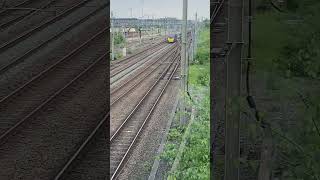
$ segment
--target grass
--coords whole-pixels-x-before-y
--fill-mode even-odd
[[[210,122],[209,113],[210,113],[209,102],[209,92],[208,90],[203,94],[197,93],[197,95],[201,95],[203,97],[198,99],[193,103],[193,107],[195,107],[197,112],[196,113],[194,122],[190,130],[191,131],[187,139],[187,143],[177,170],[177,171],[172,173],[170,177],[175,177],[175,179],[184,179],[205,180],[209,179],[210,165],[209,159],[210,149],[210,130],[209,126]]]
[[[199,85],[204,85],[201,80],[204,76],[205,77],[209,78],[210,72],[208,65],[202,65],[197,64],[190,66],[189,73],[189,83],[194,86]],[[208,83],[208,81],[206,81],[203,83]]]
[[[210,33],[209,28],[205,28],[200,31],[199,41],[195,62],[189,67],[189,84],[192,91],[191,94],[194,98],[194,102],[190,102],[196,112],[194,121],[191,127],[184,152],[182,152],[182,156],[177,169],[175,172],[170,172],[167,180],[176,179],[205,180],[209,179],[210,165],[209,167],[210,135],[210,120],[209,115],[210,111],[209,84],[210,71],[209,46],[209,41]],[[165,150],[162,157],[170,163],[172,163],[177,155],[179,146],[169,143],[173,141],[180,141],[184,133],[180,129],[183,127],[179,127],[170,130],[169,138],[170,142],[167,142]]]
[[[193,96],[199,98],[194,98],[194,102],[192,102],[192,106],[196,109],[195,119],[190,129],[189,135],[187,137],[187,142],[178,166],[175,172],[168,172],[168,180],[186,179],[191,180],[205,180],[209,179],[210,165],[209,157],[210,151],[210,120],[209,116],[210,110],[209,105],[210,107],[209,88],[200,87],[195,87]],[[166,161],[170,165],[172,165],[178,153],[181,140],[185,133],[185,126],[176,126],[171,128],[169,133],[164,152],[162,153],[161,158]]]
[[[210,51],[209,46],[210,48],[210,43],[209,39],[210,35],[210,30],[209,28],[205,28],[200,31],[199,35],[197,51],[196,57],[194,61],[191,65],[189,69],[189,83],[193,86],[209,86],[210,68],[209,53]]]

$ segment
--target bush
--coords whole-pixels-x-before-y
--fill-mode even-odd
[[[209,57],[210,49],[209,44],[211,43],[209,42],[210,34],[209,27],[206,27],[202,29],[199,34],[199,38],[198,42],[197,53],[195,57],[196,62],[201,65],[204,65],[209,63],[210,55]]]
[[[210,123],[209,125],[210,120],[209,116],[210,112],[210,104],[209,91],[205,91],[205,94],[196,94],[203,97],[202,99],[198,99],[192,104],[196,109],[197,113],[195,115],[195,119],[193,124],[191,127],[189,136],[187,138],[187,143],[177,170],[177,171],[169,176],[172,179],[189,179],[187,180],[209,179],[210,171],[210,163],[209,159],[210,145]]]
[[[205,27],[200,31],[199,36],[198,42],[197,52],[195,56],[195,60],[193,64],[190,66],[189,75],[189,81],[192,85],[197,86],[209,86],[209,78],[210,72],[209,74],[210,66],[210,55],[209,40],[210,34],[209,27]]]
[[[115,45],[117,45],[121,44],[125,42],[125,39],[122,33],[115,33],[114,42]]]
[[[260,56],[266,56],[270,57],[264,61],[269,63],[272,58],[273,62],[283,75],[290,76],[298,76],[304,78],[300,78],[304,83],[307,78],[320,79],[320,25],[319,21],[320,15],[320,1],[316,0],[307,0],[303,1],[294,0],[288,1],[287,7],[290,13],[282,16],[281,24],[276,25],[286,27],[278,30],[282,30],[287,34],[274,38],[270,38],[271,35],[276,34],[278,29],[273,29],[267,33],[263,30],[269,28],[271,22],[259,21],[266,24],[260,27],[258,40],[260,47],[258,52]],[[280,171],[284,179],[320,179],[320,134],[316,126],[320,126],[320,97],[317,95],[308,95],[304,106],[298,106],[294,109],[299,116],[295,122],[288,127],[280,124],[281,128],[274,128],[273,138],[275,146],[275,153],[279,156],[286,158],[273,161],[273,172]],[[281,94],[287,94],[291,92],[296,92],[295,88],[292,88],[282,85]],[[270,78],[269,83],[270,90],[274,90],[277,73],[274,77]],[[293,19],[300,20],[298,24],[288,25],[284,22],[288,19]],[[291,118],[287,120],[283,117],[283,122],[287,121],[291,123]],[[279,48],[271,48],[274,46],[279,46]],[[265,42],[273,42],[273,45]],[[272,15],[279,15],[274,12]],[[257,42],[254,47],[257,49]],[[296,78],[289,81],[296,81]],[[264,38],[263,34],[268,34]],[[310,87],[300,87],[308,89]]]
[[[302,22],[298,24],[289,27],[288,30],[289,39],[285,46],[282,50],[280,56],[274,61],[278,67],[285,75],[305,77],[309,78],[318,79],[320,78],[320,39],[320,24],[318,21],[320,17],[320,13],[318,9],[320,8],[320,2],[311,4],[310,2],[303,5],[299,12],[295,14],[303,18]]]
[[[203,65],[207,63],[208,63],[209,57],[210,59],[209,54],[209,49],[200,47],[198,50],[198,51],[196,55],[196,62],[201,65]]]
[[[282,51],[281,56],[280,58],[275,60],[275,62],[280,70],[282,71],[288,76],[294,75],[295,76],[314,78],[316,79],[320,78],[320,61],[319,63],[320,55],[320,46],[318,42],[320,41],[320,40],[319,36],[318,38],[309,39],[308,42],[303,42],[289,43]]]
[[[201,85],[202,86],[208,86],[209,84],[209,77],[208,72],[203,71],[202,70],[200,74],[197,78],[197,84]]]

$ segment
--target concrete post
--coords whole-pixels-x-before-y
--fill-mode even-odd
[[[112,62],[115,58],[114,47],[114,32],[113,19],[112,21],[113,17],[113,12],[111,12],[111,28],[112,40],[111,45],[112,43],[111,47],[112,45],[111,49],[112,53],[111,57],[112,56],[111,58]]]
[[[197,40],[198,36],[197,38],[198,34],[198,29],[197,16],[197,12],[195,15],[195,27],[194,42],[194,47],[193,51],[195,52],[193,52],[194,56],[195,56],[197,52]]]
[[[185,112],[185,101],[186,83],[186,58],[187,38],[187,6],[188,0],[183,0],[183,15],[182,20],[183,18],[182,27],[182,36],[181,55],[181,78],[181,91],[182,95],[180,103],[180,110],[182,114],[181,114],[180,118],[180,122],[181,124],[185,124],[186,123],[186,119],[184,114]]]
[[[123,28],[124,42],[123,55],[125,58],[126,54],[127,42],[126,31],[126,27]]]

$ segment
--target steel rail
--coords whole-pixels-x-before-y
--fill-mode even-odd
[[[17,128],[25,122],[37,112],[39,111],[46,105],[59,95],[67,88],[80,78],[96,65],[99,61],[105,60],[105,58],[109,52],[107,52],[100,57],[93,63],[84,70],[74,78],[66,85],[62,88],[56,92],[51,96],[44,102],[36,108],[26,116],[17,123],[12,127],[0,136],[0,144],[4,143],[4,142],[8,136],[14,132]],[[39,75],[38,77],[40,77]]]
[[[90,134],[86,140],[84,142],[71,157],[64,166],[60,171],[59,169],[59,171],[54,179],[57,180],[61,179],[66,175],[67,171],[71,168],[72,164],[74,164],[75,160],[81,155],[90,142],[92,142],[94,138],[97,134],[97,133],[100,129],[104,127],[103,125],[105,124],[108,117],[110,117],[110,112],[108,112],[108,113],[100,122],[96,127]]]
[[[140,61],[134,62],[133,62],[130,64],[126,66],[120,66],[119,69],[121,69],[115,72],[114,73],[110,72],[111,78],[116,76],[126,70],[127,68],[132,66],[138,63],[142,62],[142,60],[146,60],[143,62],[145,63],[149,61],[145,59],[147,59],[149,57],[156,54],[156,55],[160,54],[168,49],[169,49],[170,46],[166,46],[162,48],[151,54],[145,54]]]
[[[114,105],[117,102],[121,99],[127,94],[130,92],[137,86],[142,82],[151,74],[159,68],[159,67],[164,64],[159,63],[154,69],[148,73],[136,83],[126,91],[120,95],[117,99],[112,102],[110,106]],[[147,67],[143,69],[140,73],[132,77],[120,86],[116,88],[116,89],[111,92],[111,96],[113,94],[124,86],[129,82],[134,79],[140,75],[145,72],[146,68],[147,69],[156,63],[158,61],[155,61]],[[173,54],[177,53],[177,49],[176,48],[171,51],[173,52],[170,52],[169,56],[173,55]],[[161,59],[164,57],[160,57],[157,59]],[[173,58],[174,60],[174,57]]]
[[[116,178],[118,175],[119,171],[123,165],[123,164],[125,160],[132,148],[136,141],[143,129],[146,123],[147,123],[155,108],[158,104],[169,83],[171,82],[172,78],[176,71],[179,65],[179,63],[171,62],[173,63],[168,67],[172,67],[170,66],[175,63],[176,64],[169,78],[164,86],[165,87],[162,87],[161,91],[157,98],[148,114],[144,120],[143,123],[136,134],[130,145],[125,154],[122,158],[114,173],[112,175],[110,179],[112,180]],[[111,142],[113,140],[110,140],[110,144]],[[179,62],[179,60],[177,61]],[[167,72],[166,70],[165,72]],[[169,68],[168,69],[169,71]]]
[[[157,52],[153,54],[150,54],[144,57],[138,61],[131,64],[131,66],[127,66],[123,68],[118,72],[117,71],[115,75],[114,73],[111,77],[112,78],[125,71],[129,68],[137,64],[143,62],[141,63],[146,64],[150,62],[151,61],[151,62],[159,60],[160,59],[161,59],[163,53],[172,51],[172,49],[167,46],[168,47],[163,47],[160,52]],[[110,81],[110,85],[112,85],[117,82],[122,78],[127,75],[134,70],[138,69],[139,67],[138,65],[137,67],[133,67],[135,68],[133,69],[129,72],[122,75],[122,76],[115,80],[111,82]],[[157,60],[152,60],[153,59],[152,57],[150,58],[151,60],[146,60],[148,58],[153,55],[153,56],[159,56],[157,59]],[[146,61],[143,61],[144,60]]]
[[[59,20],[65,16],[71,13],[82,6],[83,5],[94,0],[84,0],[74,6],[68,9],[62,13],[42,23],[38,26],[24,33],[23,33],[19,36],[14,39],[10,40],[6,42],[0,46],[0,52],[8,48],[19,41],[20,41],[25,38],[26,38],[33,33],[55,22]],[[108,4],[110,3],[105,3]]]
[[[54,179],[54,180],[58,180],[63,178],[63,177],[71,167],[74,163],[75,161],[86,148],[90,142],[92,142],[98,133],[102,128],[105,128],[105,126],[104,126],[107,121],[108,117],[110,117],[110,112],[108,112],[104,117],[98,124],[86,139],[81,145],[75,152],[63,167],[57,174]]]
[[[9,22],[7,22],[0,24],[0,29],[3,29],[7,27],[16,22],[18,22],[22,21],[22,20],[32,16],[33,15],[37,12],[39,11],[43,11],[42,9],[46,8],[51,5],[51,4],[55,2],[55,0],[52,0],[50,1],[44,5],[38,8],[34,8],[30,9],[31,8],[26,8],[26,10],[30,10],[30,11],[20,16],[8,21]],[[10,9],[7,8],[7,10],[16,10],[14,7],[14,9],[10,8]],[[19,9],[21,9],[20,7]]]
[[[58,65],[67,60],[71,58],[78,53],[84,48],[89,45],[90,45],[90,42],[94,40],[96,38],[104,33],[106,33],[108,29],[108,27],[105,28],[96,34],[88,40],[76,48],[68,54],[46,69],[21,86],[5,97],[0,100],[0,104],[4,102],[14,95],[22,90],[30,84],[36,80],[43,77],[44,76]]]
[[[166,67],[168,68],[166,68],[155,82],[148,90],[138,103],[131,112],[122,123],[113,135],[112,135],[110,139],[111,143],[112,141],[118,134],[123,127],[127,122],[140,106],[142,103],[150,93],[153,89],[158,83],[161,79],[163,75],[164,76],[167,70],[170,68],[172,64],[171,64]]]
[[[145,59],[158,51],[167,47],[169,46],[165,46],[163,47],[161,46],[166,44],[159,44],[158,46],[154,46],[150,48],[147,49],[141,53],[139,53],[135,54],[140,56],[133,56],[137,59],[141,59],[141,60]],[[113,76],[120,73],[124,70],[125,70],[124,66],[131,66],[136,63],[128,60],[127,59],[124,63],[117,66],[113,66],[110,71],[110,75]],[[135,60],[136,59],[130,58],[131,59]],[[115,71],[117,72],[114,72]]]
[[[26,0],[22,2],[12,7],[19,7],[33,0]],[[10,10],[5,8],[4,10],[0,11],[0,16],[4,16],[2,15],[8,11]]]
[[[41,48],[45,46],[51,42],[55,40],[74,28],[84,22],[91,17],[95,15],[103,9],[107,7],[108,6],[104,5],[93,12],[92,12],[82,19],[71,25],[64,30],[60,32],[46,41],[40,44],[26,52],[22,55],[16,58],[11,62],[0,69],[0,74],[4,73],[5,71],[9,69],[13,66],[19,63],[24,61],[25,59],[26,58]]]
[[[223,5],[225,1],[226,0],[220,0],[217,6],[215,6],[215,8],[211,17],[211,20],[209,21],[213,22],[214,22],[214,21],[216,18],[218,13]]]
[[[132,80],[136,77],[143,73],[143,72],[153,65],[160,59],[163,57],[158,57],[157,60],[156,60],[144,68],[142,71],[128,79],[124,84],[119,87],[116,88],[111,91],[111,95],[113,93],[124,86],[124,85]],[[169,54],[173,52],[172,51],[177,49],[178,47],[178,46],[176,47],[172,47],[174,48],[168,51],[169,56],[172,54]]]
[[[125,58],[121,60],[117,61],[112,61],[112,65],[116,65],[120,63],[125,62],[130,59],[137,56],[138,55],[139,55],[153,48],[155,48],[161,45],[162,44],[164,44],[164,42],[162,41],[152,46],[142,50],[137,53],[134,54],[130,56],[128,56]],[[115,68],[110,69],[112,70]]]

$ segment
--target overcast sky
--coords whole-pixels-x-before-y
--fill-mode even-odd
[[[143,13],[145,17],[149,16],[151,19],[153,15],[155,18],[166,17],[175,17],[181,20],[182,16],[182,6],[183,0],[111,0],[111,10],[117,18],[131,17],[131,11],[134,18],[140,18],[142,15],[142,4],[143,6]],[[210,6],[210,0],[188,0],[188,18],[194,19],[196,11],[199,17],[209,18],[210,10],[209,12]]]

